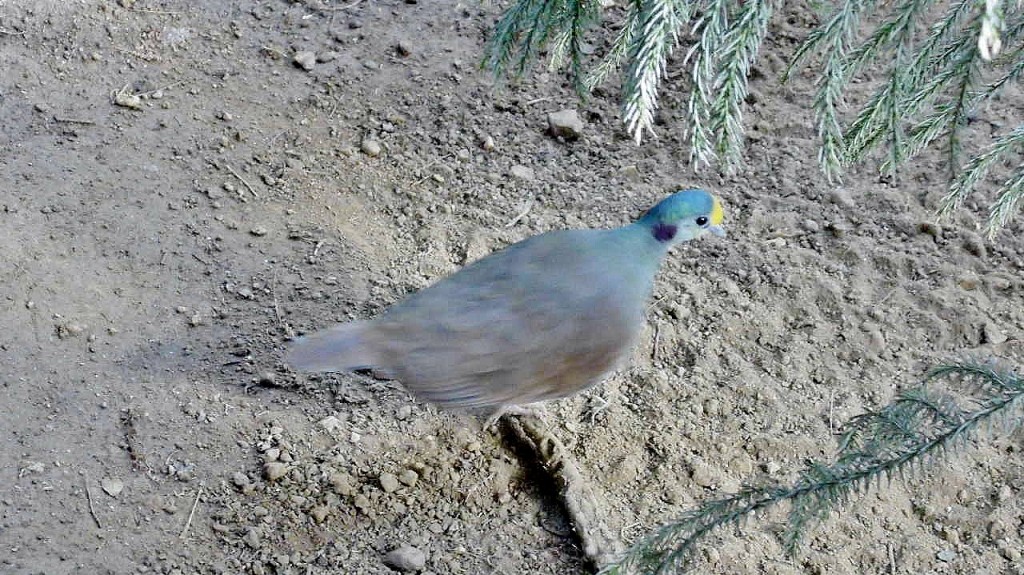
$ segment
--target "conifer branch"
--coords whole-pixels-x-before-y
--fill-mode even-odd
[[[897,476],[905,480],[908,474],[919,473],[925,464],[962,448],[975,438],[983,425],[1004,422],[1011,431],[1020,426],[1024,412],[1024,379],[1011,372],[1000,370],[990,363],[962,362],[940,367],[931,372],[923,384],[899,394],[893,402],[876,411],[869,411],[849,421],[843,431],[836,456],[831,463],[810,463],[791,485],[744,486],[738,493],[706,502],[636,543],[617,561],[600,571],[606,575],[625,575],[633,573],[679,573],[691,564],[692,553],[704,537],[720,528],[738,524],[754,512],[781,504],[789,504],[788,520],[781,539],[786,553],[794,553],[808,530],[854,496]],[[936,380],[946,380],[946,386],[936,386]]]

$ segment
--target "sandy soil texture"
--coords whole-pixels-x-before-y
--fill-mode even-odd
[[[1019,219],[991,243],[978,235],[987,199],[981,195],[951,221],[931,224],[946,176],[941,150],[923,156],[896,181],[881,181],[870,165],[829,186],[817,170],[809,78],[777,82],[787,57],[815,20],[811,6],[797,2],[778,15],[753,81],[745,122],[750,131],[743,165],[732,176],[696,175],[683,164],[681,96],[666,95],[656,138],[637,148],[621,129],[613,83],[582,104],[562,77],[543,70],[499,90],[477,67],[486,35],[501,7],[473,2],[224,0],[0,1],[0,573],[70,573],[385,574],[401,569],[437,574],[579,573],[588,568],[553,484],[545,472],[474,419],[416,402],[398,384],[357,375],[300,376],[281,362],[288,338],[339,321],[368,317],[475,258],[544,230],[624,224],[679,184],[704,186],[725,198],[730,237],[684,244],[665,262],[644,333],[629,367],[587,393],[546,406],[545,421],[579,465],[610,531],[626,544],[704,499],[765,475],[785,480],[808,460],[829,457],[837,425],[919,380],[929,365],[974,353],[1024,365],[1024,227]],[[783,556],[770,517],[711,537],[699,565],[706,573],[1024,573],[1024,433],[999,433],[928,469],[914,484],[883,485],[814,529],[797,558]],[[1020,87],[974,119],[985,138],[1024,119]],[[585,124],[580,139],[568,142],[547,134],[547,114],[575,108]]]

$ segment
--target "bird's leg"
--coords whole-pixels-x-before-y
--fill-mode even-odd
[[[497,431],[497,425],[500,419],[506,415],[525,416],[534,417],[538,419],[543,419],[544,410],[540,403],[536,403],[525,405],[505,405],[499,407],[487,417],[483,428],[493,433]]]
[[[594,424],[597,416],[609,407],[610,403],[608,400],[603,397],[598,395],[595,395],[590,398],[592,403],[596,403],[600,405],[593,405],[589,406],[588,413],[591,424]]]

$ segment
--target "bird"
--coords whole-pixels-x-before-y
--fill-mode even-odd
[[[499,413],[536,403],[568,397],[600,382],[624,362],[639,338],[658,268],[672,246],[710,234],[725,236],[723,207],[717,197],[702,189],[684,189],[667,196],[632,223],[613,229],[579,229],[550,231],[526,239],[484,257],[400,301],[374,319],[352,321],[296,338],[287,351],[286,362],[296,369],[308,372],[378,371],[396,379],[414,396],[445,409]]]

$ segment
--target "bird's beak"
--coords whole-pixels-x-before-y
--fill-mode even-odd
[[[723,226],[719,225],[713,225],[708,227],[708,231],[714,235],[718,237],[722,237],[723,238],[727,236],[727,234]]]

